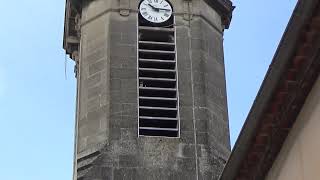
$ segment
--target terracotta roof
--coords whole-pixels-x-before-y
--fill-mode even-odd
[[[263,179],[270,169],[301,109],[320,72],[320,0],[299,0],[280,43],[261,87],[235,145],[220,180],[259,180]]]

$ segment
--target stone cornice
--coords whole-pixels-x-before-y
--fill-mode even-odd
[[[66,0],[65,11],[65,19],[64,30],[63,47],[66,51],[66,55],[67,54],[71,57],[69,58],[76,59],[73,57],[73,53],[78,51],[80,42],[80,37],[78,30],[79,30],[79,26],[77,29],[78,20],[79,21],[81,16],[79,12],[79,9],[74,6],[73,1],[76,1],[74,0]]]
[[[232,18],[232,13],[235,7],[231,1],[229,0],[203,0],[214,9],[220,14],[221,14],[222,20],[222,22],[226,29],[228,29]],[[70,2],[70,7],[76,9],[80,10],[84,0],[66,0]],[[88,1],[92,1],[90,0],[85,0]]]
[[[64,36],[63,41],[63,47],[66,51],[66,52],[70,57],[70,58],[74,59],[73,54],[73,52],[77,52],[79,48],[80,38],[80,34],[79,32],[80,28],[80,24],[78,24],[80,20],[82,7],[85,1],[93,1],[91,0],[66,0],[65,15]],[[204,0],[208,5],[214,9],[221,15],[223,26],[225,29],[229,28],[232,16],[232,12],[234,8],[231,1],[229,0]]]
[[[228,29],[231,22],[232,17],[232,13],[235,7],[231,1],[229,0],[203,0],[220,14],[222,18],[222,22],[226,30],[227,29]]]

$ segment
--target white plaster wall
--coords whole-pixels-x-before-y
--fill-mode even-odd
[[[320,179],[320,110],[320,76],[315,84],[304,105],[298,117],[296,122],[293,127],[276,160],[268,174],[266,180],[316,180]]]

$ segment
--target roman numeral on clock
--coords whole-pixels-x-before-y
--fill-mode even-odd
[[[168,1],[166,0],[140,0],[142,1],[139,8],[139,14],[148,22],[159,24],[169,20],[172,15],[172,8]]]

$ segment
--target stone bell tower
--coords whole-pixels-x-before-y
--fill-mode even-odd
[[[229,25],[233,8],[232,3],[228,0],[67,0],[66,7],[64,42],[64,48],[66,52],[76,63],[75,71],[77,80],[77,95],[75,141],[74,180],[213,180],[217,179],[230,153],[226,89],[223,48],[223,32]]]

